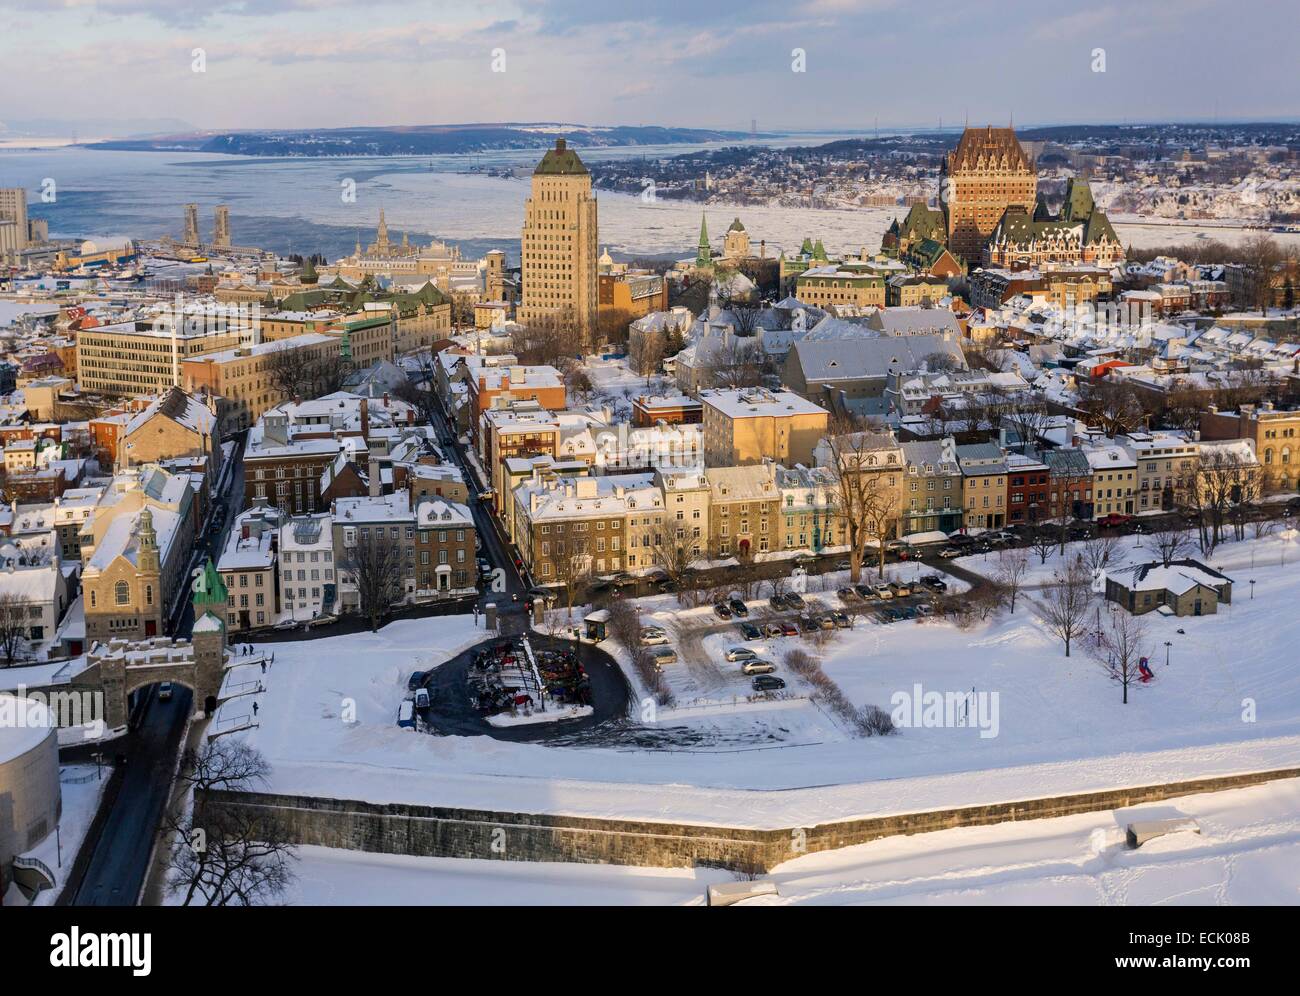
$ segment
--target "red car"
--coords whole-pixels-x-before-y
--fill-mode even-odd
[[[1098,520],[1099,524],[1104,527],[1114,527],[1121,526],[1133,521],[1133,516],[1117,513],[1111,513]]]
[[[781,624],[782,632],[783,636],[798,636],[798,628],[792,623],[786,622]]]

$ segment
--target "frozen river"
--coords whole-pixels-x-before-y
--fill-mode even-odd
[[[469,156],[371,158],[281,159],[182,153],[100,151],[67,147],[26,150],[0,149],[0,186],[24,186],[35,203],[46,180],[53,180],[54,202],[33,204],[32,215],[47,218],[54,237],[125,235],[142,239],[181,234],[183,203],[198,202],[206,237],[215,203],[230,204],[235,243],[261,246],[280,252],[323,252],[332,259],[350,252],[356,240],[370,241],[381,206],[392,234],[426,242],[435,237],[457,243],[471,256],[498,247],[516,257],[528,180],[498,178],[465,171],[472,166],[529,166],[539,157],[536,150]],[[826,209],[713,205],[706,208],[711,232],[718,239],[734,216],[741,216],[755,245],[764,239],[771,253],[797,247],[804,237],[820,238],[832,254],[876,249],[889,220],[903,211],[890,208]],[[691,255],[698,238],[701,204],[664,200],[648,203],[636,196],[600,193],[600,242],[616,253]],[[1233,240],[1246,234],[1242,229],[1157,224],[1116,224],[1120,239],[1139,248],[1213,237]],[[699,147],[685,146],[594,149],[584,155],[588,160],[680,154]],[[798,136],[785,144],[814,144],[829,137]],[[355,183],[355,200],[343,197],[348,183]],[[1300,246],[1298,234],[1279,237]]]

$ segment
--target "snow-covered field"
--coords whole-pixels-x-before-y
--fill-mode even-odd
[[[1105,812],[891,838],[840,850],[803,856],[780,865],[762,879],[776,883],[780,896],[757,901],[764,905],[926,904],[947,905],[1293,905],[1300,901],[1300,783],[1288,781]],[[701,905],[709,884],[733,880],[729,873],[714,869],[658,868],[410,857],[301,846],[288,902],[303,905],[556,904]],[[1155,840],[1132,852],[1123,846],[1124,827],[1133,820],[1177,817],[1195,818],[1201,833],[1180,833]]]
[[[1274,538],[1226,545],[1212,561],[1237,579],[1234,604],[1212,617],[1177,619],[1148,616],[1156,681],[1131,691],[1129,705],[1081,646],[1068,661],[1023,597],[1016,611],[962,630],[947,622],[862,623],[833,635],[821,651],[827,671],[854,703],[892,707],[895,694],[921,691],[997,693],[995,737],[969,726],[909,728],[890,738],[851,739],[826,717],[807,708],[763,709],[750,716],[710,715],[715,724],[764,723],[785,736],[767,737],[762,747],[554,747],[489,739],[423,736],[397,730],[393,717],[406,675],[482,638],[466,616],[401,621],[372,634],[279,645],[261,700],[260,727],[247,735],[273,762],[273,789],[387,801],[776,826],[1292,765],[1300,758],[1300,675],[1293,647],[1299,642],[1300,547]],[[718,653],[731,634],[707,634],[702,645],[721,671]],[[678,726],[683,716],[668,714],[657,723]],[[1170,666],[1163,664],[1165,640],[1170,641]],[[1252,601],[1248,578],[1258,581]]]

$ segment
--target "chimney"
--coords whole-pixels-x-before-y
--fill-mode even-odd
[[[360,402],[360,420],[362,437],[368,440],[369,432],[369,422],[368,399],[362,398]]]
[[[380,467],[378,459],[374,456],[370,456],[368,463],[369,493],[370,497],[378,497],[382,494]]]

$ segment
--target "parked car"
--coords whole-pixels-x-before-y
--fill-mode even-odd
[[[719,601],[713,605],[713,611],[720,619],[732,619],[732,612],[727,603]]]
[[[164,682],[160,684],[158,694],[158,700],[162,702],[171,700],[173,693],[173,686],[171,682]]]
[[[956,547],[944,547],[939,553],[939,556],[944,559],[951,559],[965,555],[969,551]]]
[[[749,640],[756,640],[762,637],[762,630],[757,625],[747,622],[741,622],[738,627],[744,639]]]
[[[837,562],[835,570],[840,571],[847,571],[851,570],[851,564],[848,560],[844,560]]]
[[[789,592],[785,594],[784,599],[786,606],[791,609],[799,609],[803,608],[805,603],[803,598],[797,592]]]
[[[746,675],[769,674],[776,670],[776,665],[772,662],[755,658],[757,659],[743,661],[741,670]]]
[[[870,600],[878,597],[877,593],[873,587],[867,584],[858,584],[854,586],[854,590],[858,597],[864,600]]]
[[[798,629],[792,622],[785,622],[780,625],[781,631],[781,635],[786,636],[796,636],[800,633]]]
[[[785,635],[785,628],[783,624],[774,622],[766,624],[763,628],[763,635],[769,638],[779,637]]]
[[[853,587],[844,587],[837,590],[837,595],[842,601],[849,602],[860,600],[860,597]]]
[[[736,662],[757,659],[757,655],[752,649],[744,647],[731,647],[725,653],[725,659],[729,662]]]
[[[934,605],[927,603],[921,603],[915,607],[915,611],[918,616],[926,617],[934,614],[935,610]]]
[[[845,613],[841,611],[836,611],[830,614],[836,628],[847,629],[851,628],[852,623],[850,617]]]
[[[872,585],[877,597],[883,600],[893,598],[894,594],[893,590],[888,583],[882,582]]]
[[[652,659],[657,666],[662,666],[677,663],[678,659],[676,652],[671,646],[658,646],[649,651]]]
[[[425,687],[420,687],[415,690],[414,699],[415,710],[419,710],[428,709],[431,705],[432,700],[430,694],[429,689]]]
[[[663,629],[656,627],[647,627],[642,629],[641,634],[641,644],[646,647],[664,645],[669,642],[668,634]]]
[[[784,689],[786,685],[785,681],[779,677],[769,674],[765,674],[754,677],[751,683],[751,687],[756,691],[772,691]]]
[[[918,580],[922,585],[934,592],[946,592],[948,585],[937,575],[925,575]]]
[[[833,615],[826,614],[819,617],[815,620],[822,630],[833,630],[836,626]]]
[[[909,583],[902,581],[892,581],[887,584],[896,598],[908,597],[912,593],[912,589]]]
[[[415,704],[413,698],[405,698],[399,705],[399,710],[397,720],[397,724],[400,728],[407,729],[414,731],[416,729],[415,708]]]
[[[429,674],[427,671],[414,671],[408,679],[408,691],[414,691],[418,688],[422,687],[426,684]]]
[[[1112,528],[1125,525],[1133,520],[1133,516],[1119,513],[1111,513],[1098,520],[1098,525],[1103,527]]]
[[[748,616],[748,608],[744,601],[738,598],[733,597],[727,603],[735,617],[740,618]]]
[[[972,545],[977,542],[976,537],[968,534],[956,533],[948,537],[948,545],[959,547]]]
[[[774,594],[769,599],[769,604],[770,608],[776,611],[785,611],[787,607],[784,598],[784,594]]]
[[[798,619],[799,629],[805,633],[814,632],[820,628],[818,621],[808,614],[802,614]]]

